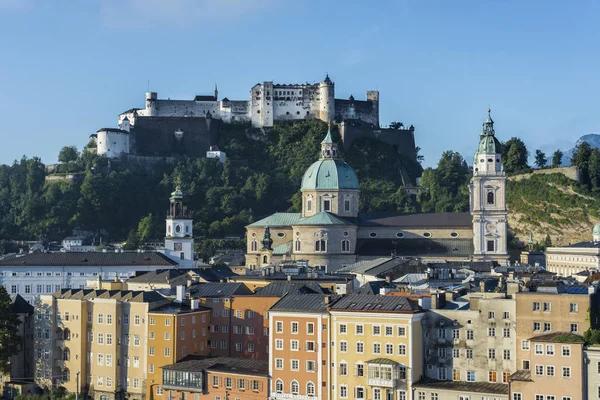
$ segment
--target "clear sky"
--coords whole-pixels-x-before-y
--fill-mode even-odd
[[[470,161],[487,108],[491,106],[497,135],[502,141],[516,135],[524,139],[530,150],[568,148],[583,134],[600,132],[600,26],[600,2],[595,0],[437,0],[83,0],[0,0],[0,163],[9,163],[23,155],[40,156],[45,163],[55,162],[61,146],[73,144],[82,149],[91,133],[102,127],[116,127],[117,115],[128,108],[143,107],[147,85],[161,97],[191,99],[195,94],[210,93],[216,80],[221,98],[248,99],[250,86],[262,80],[289,83],[321,81],[327,72],[336,84],[336,97],[364,99],[366,90],[380,89],[381,124],[397,121],[415,125],[416,144],[422,148],[426,164],[434,166],[443,150],[458,150]]]

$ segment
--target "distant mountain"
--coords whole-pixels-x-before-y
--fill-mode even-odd
[[[576,142],[574,147],[570,149],[563,151],[563,159],[562,166],[566,166],[570,165],[570,160],[576,148],[580,143],[585,142],[589,143],[592,148],[600,148],[600,134],[588,134],[580,137]]]

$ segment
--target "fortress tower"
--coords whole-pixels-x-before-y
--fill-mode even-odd
[[[154,116],[158,116],[157,105],[157,93],[155,92],[147,92],[146,95],[146,110],[145,115],[150,117]]]
[[[327,74],[325,78],[319,85],[319,96],[320,100],[319,115],[319,119],[326,122],[330,122],[334,120],[335,116],[335,105],[334,84],[331,80]]]

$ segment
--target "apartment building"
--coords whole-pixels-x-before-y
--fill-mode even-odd
[[[529,348],[525,351],[530,354],[524,355],[530,362],[531,368],[518,371],[509,378],[510,386],[510,395],[512,400],[581,400],[585,398],[593,399],[592,392],[587,396],[587,389],[585,384],[583,350],[584,342],[581,336],[568,332],[554,332],[529,338]]]
[[[271,378],[271,387],[272,399],[288,399],[293,398],[330,400],[330,364],[330,319],[327,309],[336,298],[322,294],[298,294],[293,292],[286,295],[273,305],[268,313],[269,319],[270,343],[269,372]]]
[[[188,302],[183,300],[183,287],[178,287],[179,295],[175,302],[153,309],[148,312],[147,336],[148,340],[147,355],[148,362],[146,388],[146,399],[149,400],[166,398],[161,385],[162,379],[162,367],[175,363],[189,355],[208,356],[210,352],[208,328],[210,324],[211,309],[198,305],[198,300],[194,299]]]
[[[243,357],[267,361],[268,357],[269,327],[267,313],[270,307],[278,301],[280,297],[254,295],[246,286],[240,283],[207,283],[194,286],[190,288],[191,296],[198,299],[201,304],[212,309],[210,332],[210,356],[225,357]]]
[[[147,366],[147,315],[150,310],[166,305],[170,302],[156,292],[141,292],[114,290],[61,289],[52,295],[43,295],[35,307],[35,332],[34,347],[36,362],[36,383],[43,387],[62,386],[72,393],[78,391],[98,400],[123,399],[126,393],[129,399],[140,400],[145,397],[145,385]]]
[[[508,399],[508,377],[516,371],[516,332],[515,328],[516,314],[515,300],[500,293],[474,293],[468,296],[468,303],[461,309],[429,309],[423,321],[424,379],[416,384],[418,397],[421,393],[428,398],[436,398],[440,400],[455,400],[458,392],[464,397],[476,398],[480,396],[498,399]]]
[[[584,347],[584,355],[583,359],[584,371],[584,377],[586,384],[586,389],[589,399],[596,398],[600,399],[600,345],[593,345]]]
[[[563,285],[559,282],[537,282],[533,281],[528,283],[528,291],[516,292],[516,337],[517,369],[529,370],[532,366],[529,340],[532,337],[557,332],[567,332],[582,335],[590,326],[598,326],[598,316],[590,318],[589,310],[598,307],[598,297],[595,286]]]
[[[364,399],[405,400],[411,398],[412,384],[421,378],[423,354],[421,321],[425,314],[415,301],[400,296],[348,295],[334,302],[329,308],[331,319],[331,399]]]
[[[246,359],[220,357],[212,358],[199,358],[195,356],[188,356],[186,359],[174,364],[162,367],[162,387],[170,400],[263,400],[269,399],[269,382],[268,365],[267,361]]]

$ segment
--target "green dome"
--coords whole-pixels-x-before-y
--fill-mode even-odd
[[[477,161],[478,154],[502,154],[502,149],[501,144],[498,140],[494,135],[483,135],[480,140],[477,152],[475,154],[474,159],[474,163],[478,162]]]
[[[337,190],[344,189],[359,190],[359,184],[358,179],[353,169],[346,163],[339,159],[321,159],[312,164],[306,171],[303,177],[302,182],[301,190]]]
[[[600,237],[600,223],[599,223],[595,225],[593,229],[593,237]]]

